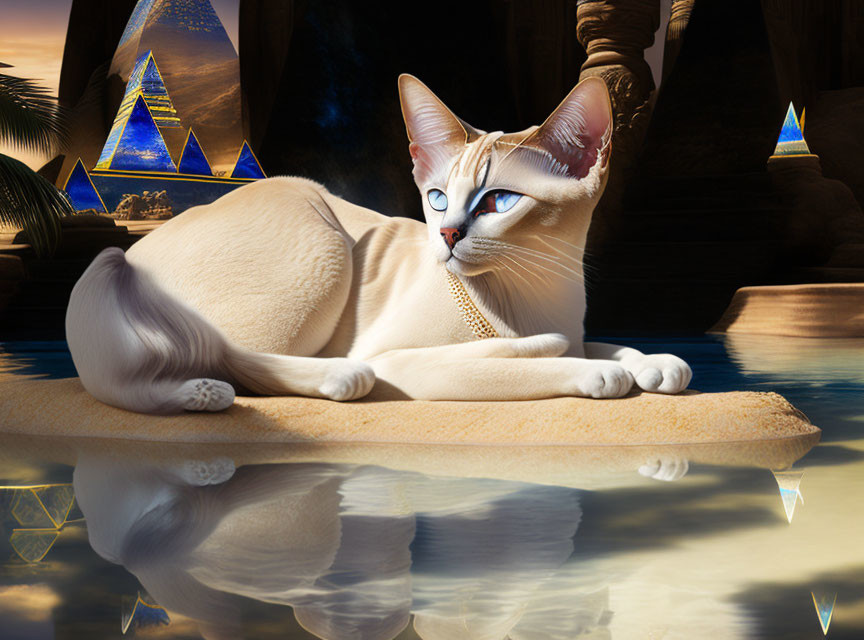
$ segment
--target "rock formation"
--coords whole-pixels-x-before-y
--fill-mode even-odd
[[[136,194],[125,194],[113,213],[112,217],[125,220],[159,220],[171,218],[173,214],[173,208],[165,190],[153,192],[145,191],[140,195]]]

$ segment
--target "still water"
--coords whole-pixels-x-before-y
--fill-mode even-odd
[[[0,437],[0,640],[95,639],[131,636],[162,638],[279,638],[473,640],[765,638],[803,639],[864,637],[864,341],[737,338],[618,340],[650,352],[672,351],[688,360],[695,371],[692,387],[703,391],[766,390],[781,392],[823,430],[822,443],[789,468],[776,469],[785,452],[771,446],[601,447],[548,451],[548,467],[561,468],[560,455],[573,462],[552,481],[543,468],[496,467],[494,451],[478,450],[476,473],[448,467],[445,455],[438,468],[418,471],[398,449],[380,445],[362,454],[363,464],[351,464],[352,450],[323,448],[317,460],[297,462],[290,447],[168,445],[122,442]],[[62,343],[18,343],[2,345],[1,368],[54,377],[75,375]],[[664,465],[677,480],[664,482],[640,475],[639,467]]]

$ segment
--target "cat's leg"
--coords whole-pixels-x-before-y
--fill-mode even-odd
[[[649,392],[674,394],[684,390],[692,379],[692,371],[685,361],[678,357],[671,354],[654,354],[646,355],[635,349],[611,344],[589,342],[584,344],[586,357],[593,359],[612,360],[618,362],[633,375],[635,381],[639,388]]]
[[[633,377],[622,365],[610,360],[593,360],[556,356],[566,350],[566,339],[555,334],[509,339],[502,338],[425,348],[393,350],[369,359],[378,381],[370,396],[377,399],[398,397],[429,400],[501,401],[506,400],[525,400],[564,396],[607,398],[621,397],[629,392],[633,384]]]
[[[323,358],[257,353],[237,348],[230,348],[225,359],[225,367],[232,378],[253,392],[274,396],[297,395],[344,401],[357,399],[369,393],[375,383],[375,374],[372,367],[362,361],[344,358]]]

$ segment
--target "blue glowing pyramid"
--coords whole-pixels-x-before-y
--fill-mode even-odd
[[[800,125],[792,103],[790,103],[784,121],[773,156],[780,156],[810,155],[811,153],[807,144],[804,138],[802,129]]]
[[[107,212],[105,206],[83,164],[82,160],[79,158],[71,171],[63,188],[76,210],[81,211],[89,209],[94,209],[102,214]]]
[[[138,91],[142,94],[158,127],[180,127],[180,120],[165,86],[163,79],[151,50],[147,50],[137,60],[129,79],[120,112],[133,107]]]
[[[118,127],[119,114],[95,168],[100,169],[163,172],[177,172],[176,168],[161,134],[152,116],[143,96],[139,93],[130,112]]]
[[[190,129],[178,165],[178,173],[185,174],[213,176],[212,169],[192,129]]]
[[[184,131],[195,127],[198,140],[205,150],[212,169],[220,176],[231,174],[243,137],[239,57],[210,0],[138,0],[112,60],[108,77],[116,75],[130,84],[127,93],[134,92],[138,83],[152,114],[175,160],[179,155],[185,140]]]
[[[267,178],[264,173],[254,154],[245,139],[231,175],[232,178],[261,179]]]

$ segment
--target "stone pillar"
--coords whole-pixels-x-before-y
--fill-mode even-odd
[[[670,18],[667,27],[663,61],[662,80],[665,81],[672,69],[680,51],[684,33],[689,22],[695,0],[672,0]]]
[[[652,45],[660,20],[660,0],[584,0],[579,3],[577,13],[577,38],[588,54],[582,68],[580,80],[595,75],[605,81],[610,91],[614,120],[610,172],[605,194],[594,215],[590,244],[600,243],[620,211],[626,176],[642,144],[651,111],[650,99],[655,88],[651,70],[644,58],[644,50]]]

